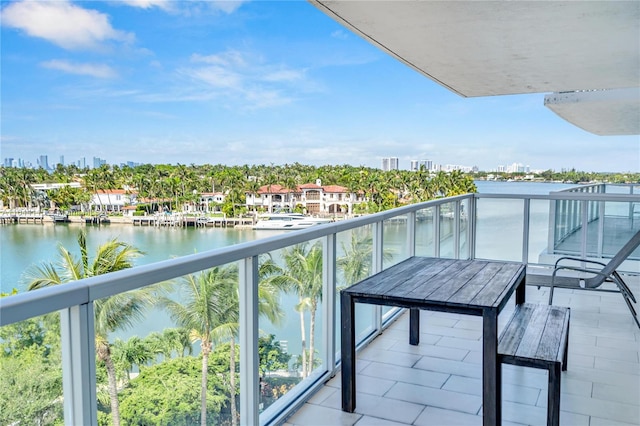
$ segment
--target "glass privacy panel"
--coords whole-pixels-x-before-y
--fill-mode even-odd
[[[476,231],[476,258],[515,261],[522,261],[523,214],[523,200],[484,198],[479,198],[477,202]]]

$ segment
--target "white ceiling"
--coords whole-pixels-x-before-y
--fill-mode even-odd
[[[640,1],[478,1],[384,0],[351,1],[339,0],[308,0],[329,16],[378,47],[434,81],[465,97],[631,88],[632,99],[626,98],[615,106],[616,96],[612,97],[607,107],[621,114],[595,114],[588,104],[593,97],[581,96],[581,102],[570,101],[566,108],[560,105],[566,97],[556,96],[554,102],[544,102],[557,114],[585,130],[598,134],[640,134],[640,98],[634,88],[640,87]]]

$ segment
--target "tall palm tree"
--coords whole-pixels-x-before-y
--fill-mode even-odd
[[[233,300],[234,288],[237,284],[237,269],[234,265],[225,267],[217,267],[195,274],[190,274],[181,279],[181,288],[183,295],[180,302],[167,298],[162,299],[162,303],[168,310],[173,320],[181,327],[189,329],[192,341],[200,341],[202,360],[201,375],[201,425],[206,426],[207,422],[207,387],[208,359],[215,341],[218,334],[222,334],[221,326],[227,329],[233,324],[238,324],[238,314],[237,301]]]
[[[155,354],[147,343],[146,339],[142,339],[137,336],[133,336],[126,340],[126,341],[116,338],[112,345],[112,357],[117,365],[123,370],[127,377],[127,381],[130,381],[130,374],[134,365],[140,369],[141,366],[145,365],[154,359]]]
[[[318,306],[322,299],[322,247],[318,242],[310,246],[308,243],[299,244],[283,251],[283,256],[286,266],[281,278],[283,286],[298,295],[298,303],[295,308],[300,316],[302,354],[302,376],[306,377],[312,371],[314,363],[315,329],[315,319]],[[306,348],[306,339],[305,314],[306,310],[310,313],[309,334],[309,349]]]
[[[179,326],[190,330],[192,341],[200,341],[202,361],[201,398],[201,425],[205,426],[207,413],[206,398],[208,366],[208,359],[214,344],[226,341],[230,342],[230,355],[229,366],[230,376],[229,387],[232,424],[237,425],[237,414],[235,398],[236,390],[236,349],[235,340],[239,330],[239,312],[238,271],[236,265],[230,265],[223,267],[215,267],[197,274],[191,274],[182,278],[180,290],[181,294],[180,302],[164,297],[161,302],[168,310],[172,318]],[[277,288],[269,283],[259,286],[259,313],[275,324],[279,323],[283,315],[278,303]],[[259,276],[266,276],[274,272],[275,265],[267,258],[262,264],[259,271]]]
[[[373,255],[373,238],[370,231],[364,228],[351,230],[349,244],[341,243],[343,255],[337,259],[337,266],[342,272],[344,279],[344,286],[348,287],[366,278],[371,275],[373,262],[372,253]],[[389,249],[383,249],[383,261],[389,261],[393,259],[393,252]]]
[[[126,269],[133,266],[133,259],[141,255],[141,251],[131,245],[113,239],[98,247],[94,259],[90,261],[88,253],[85,231],[80,231],[77,241],[80,251],[80,259],[76,258],[72,253],[61,245],[59,247],[59,264],[47,263],[34,267],[27,271],[28,290],[33,290]],[[109,333],[130,328],[134,322],[142,318],[145,310],[156,299],[155,288],[148,287],[138,290],[118,294],[107,298],[94,301],[96,350],[98,359],[104,363],[107,372],[112,419],[115,426],[119,426],[120,422],[119,407],[117,395],[117,386],[116,371],[111,354],[111,346],[108,340]]]
[[[193,353],[193,348],[190,339],[189,330],[182,328],[168,328],[163,330],[162,337],[170,351],[176,353],[178,357],[185,357],[185,352],[190,355]]]

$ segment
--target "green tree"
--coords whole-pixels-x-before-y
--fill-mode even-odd
[[[37,318],[33,318],[9,325],[0,327],[0,424],[6,425],[19,424],[35,424],[46,425],[53,424],[63,418],[60,331],[59,315],[50,314]]]
[[[125,341],[116,338],[112,345],[112,357],[115,365],[121,369],[127,375],[127,381],[130,381],[130,373],[134,366],[137,366],[139,369],[154,359],[154,353],[144,340],[139,338],[138,336],[133,336]]]
[[[45,263],[27,270],[28,290],[33,290],[126,269],[132,267],[134,258],[142,254],[140,250],[126,243],[113,239],[98,247],[94,259],[90,261],[88,252],[85,231],[80,231],[77,241],[81,252],[79,259],[60,244],[59,249],[59,264]],[[156,298],[155,287],[146,287],[145,288],[115,295],[107,298],[94,301],[96,347],[97,357],[100,362],[104,363],[108,377],[111,412],[114,426],[119,426],[120,420],[118,403],[116,370],[111,354],[111,346],[108,340],[109,333],[130,328],[134,322],[142,318],[145,310]]]
[[[275,341],[275,335],[271,334],[264,337],[259,337],[259,365],[260,375],[263,376],[268,375],[271,371],[282,370],[287,370],[291,355],[283,351],[279,341]]]
[[[170,359],[153,366],[142,368],[139,375],[131,381],[121,394],[122,419],[126,424],[149,425],[185,426],[196,424],[201,416],[199,399],[201,370],[200,360],[192,357]],[[225,351],[215,351],[211,354],[207,368],[209,379],[207,383],[207,411],[213,421],[217,416],[226,402],[224,377],[227,373],[227,364],[229,348],[225,347]],[[215,424],[211,420],[208,424]]]

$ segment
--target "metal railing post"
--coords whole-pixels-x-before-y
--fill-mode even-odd
[[[373,270],[373,274],[377,273],[383,270],[383,255],[384,251],[383,230],[384,228],[383,221],[378,221],[372,224],[373,228],[372,230],[373,236],[373,260],[372,266]],[[373,310],[374,314],[373,322],[376,333],[380,333],[382,330],[382,306],[374,306]]]
[[[323,343],[324,353],[323,358],[327,370],[333,375],[336,367],[336,341],[335,337],[336,333],[336,314],[335,310],[336,302],[336,234],[329,234],[323,240],[323,293],[322,314],[324,319],[323,330]]]
[[[468,234],[469,258],[473,260],[476,256],[476,236],[477,228],[476,224],[477,204],[478,199],[474,194],[469,200],[469,208],[467,224],[468,230]]]
[[[77,305],[59,311],[61,327],[61,337],[64,421],[66,425],[72,426],[77,425],[97,425],[97,410],[95,356],[95,337],[93,303]]]
[[[416,246],[416,213],[417,212],[413,211],[407,214],[407,252],[409,258],[415,256]]]
[[[605,210],[606,206],[604,201],[597,201],[598,211],[599,218],[598,223],[598,235],[597,256],[602,258],[604,253],[604,239],[605,217]]]
[[[528,197],[524,199],[523,216],[524,214],[523,223],[523,235],[522,258],[522,262],[528,265],[529,246],[530,224],[530,217],[531,211],[530,207],[531,201]]]
[[[581,246],[581,255],[583,258],[587,256],[587,249],[588,227],[588,223],[589,225],[588,219],[589,215],[588,208],[588,201],[583,199],[580,203],[582,211],[581,212],[582,227],[581,232],[582,243]]]
[[[441,238],[440,231],[441,233],[440,214],[440,206],[439,204],[435,206],[433,225],[434,223],[434,257],[440,257],[440,248]]]
[[[239,335],[240,353],[240,424],[255,425],[259,424],[259,388],[260,384],[259,376],[258,340],[259,334],[258,313],[258,292],[259,278],[258,274],[259,260],[258,256],[254,256],[239,261],[239,291],[240,331]]]
[[[459,260],[460,256],[460,200],[456,200],[454,204],[454,213],[453,217],[454,223],[453,234],[454,242],[453,240],[454,252],[454,258]]]

